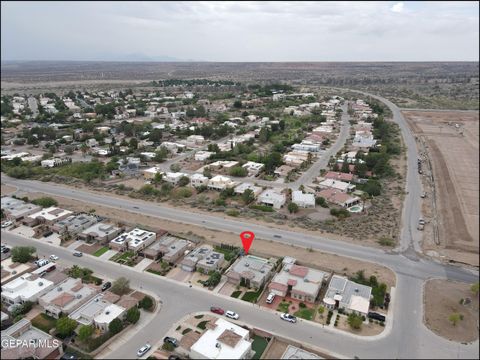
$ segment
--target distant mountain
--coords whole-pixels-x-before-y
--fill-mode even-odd
[[[142,53],[116,54],[106,53],[102,53],[88,59],[61,59],[63,60],[54,59],[2,59],[1,63],[17,63],[35,61],[95,61],[118,62],[204,62],[201,60],[185,59],[181,59],[173,57],[167,55],[155,56],[149,56]]]

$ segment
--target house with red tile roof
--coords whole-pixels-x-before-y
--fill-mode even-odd
[[[292,298],[311,303],[314,303],[318,295],[323,283],[327,279],[329,275],[322,271],[302,266],[297,265],[294,263],[286,263],[280,272],[276,274],[268,286],[269,291],[281,297],[291,296]]]

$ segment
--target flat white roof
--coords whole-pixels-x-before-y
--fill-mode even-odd
[[[106,307],[105,307],[101,313],[96,316],[95,315],[94,321],[98,323],[104,324],[105,323],[109,323],[113,320],[121,315],[125,310],[126,309],[122,307],[115,304],[111,304]]]
[[[28,299],[45,290],[45,289],[54,285],[52,281],[42,278],[38,278],[34,280],[30,280],[31,273],[27,273],[21,276],[2,286],[2,296],[11,299],[15,299],[19,297],[23,299]]]
[[[138,246],[139,243],[142,243],[148,240],[155,235],[156,238],[156,233],[138,228],[136,228],[128,232],[124,233],[116,237],[115,239],[111,240],[111,243],[122,244],[128,241],[130,246]]]
[[[205,358],[210,359],[240,359],[243,354],[251,347],[251,343],[248,340],[249,331],[223,319],[219,318],[215,322],[216,326],[215,329],[209,329],[191,347],[191,351],[200,354]],[[218,339],[227,329],[242,337],[234,347],[231,347],[218,340]],[[217,347],[217,343],[221,343],[219,347]]]
[[[55,207],[49,207],[38,212],[30,215],[29,218],[31,218],[35,219],[39,217],[43,217],[44,219],[48,221],[52,221],[62,217],[66,215],[73,214],[73,212],[71,211]]]

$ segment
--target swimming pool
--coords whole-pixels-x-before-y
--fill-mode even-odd
[[[349,208],[348,209],[349,212],[356,213],[361,212],[363,210],[363,206],[358,205],[354,205],[356,206],[353,206]]]

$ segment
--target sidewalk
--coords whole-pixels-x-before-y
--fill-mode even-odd
[[[118,253],[117,252],[116,250],[109,250],[107,251],[106,252],[97,258],[101,259],[108,260],[113,256]]]
[[[146,258],[144,259],[143,259],[133,268],[137,270],[144,271],[152,262],[153,264],[153,260]]]

